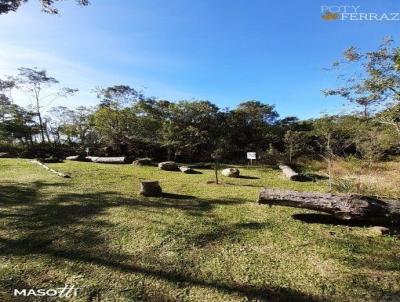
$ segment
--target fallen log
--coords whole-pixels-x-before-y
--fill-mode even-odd
[[[302,180],[303,177],[292,169],[292,168],[287,165],[281,164],[278,165],[278,166],[286,178],[287,178],[294,181],[298,181]]]
[[[67,174],[60,172],[48,167],[48,166],[41,162],[37,160],[33,160],[30,162],[35,163],[39,165],[50,172],[51,172],[61,177],[66,178],[71,178],[71,176]]]
[[[70,156],[66,157],[66,160],[75,161],[90,161],[90,159],[83,155],[73,155],[75,156]]]
[[[333,194],[310,192],[284,191],[271,189],[263,189],[260,193],[258,203],[262,204],[286,206],[292,207],[309,209],[328,213],[342,220],[363,221],[367,221],[375,223],[379,223],[400,224],[400,200],[382,199],[375,197],[366,196],[355,194]]]
[[[97,163],[116,164],[124,164],[129,163],[129,161],[127,157],[85,157],[91,160],[93,162]]]

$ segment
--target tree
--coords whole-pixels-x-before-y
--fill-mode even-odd
[[[97,88],[95,91],[100,102],[98,108],[93,116],[93,121],[95,130],[100,136],[103,143],[112,148],[128,143],[126,141],[134,140],[140,132],[139,127],[137,127],[140,117],[137,116],[133,108],[139,102],[144,100],[144,97],[142,93],[127,85],[116,85],[104,88]]]
[[[117,85],[104,88],[99,88],[95,89],[96,94],[98,99],[100,99],[100,107],[106,107],[110,108],[119,109],[126,106],[132,105],[133,103],[144,99],[144,97],[142,93],[127,85]]]
[[[231,157],[243,156],[246,151],[252,151],[261,152],[267,149],[270,145],[278,140],[274,125],[279,115],[275,110],[273,106],[259,102],[259,101],[252,100],[241,103],[236,109],[230,111],[225,114],[225,121],[224,138],[226,149],[230,149]]]
[[[339,136],[337,132],[336,123],[339,117],[335,116],[325,116],[321,118],[316,120],[313,122],[314,128],[315,141],[318,147],[317,152],[321,158],[325,161],[327,165],[327,169],[329,180],[329,189],[332,190],[333,181],[332,168],[332,162],[335,157],[336,146],[340,146],[337,139]]]
[[[28,0],[0,0],[0,14],[6,14],[10,12],[14,12],[18,10],[22,4],[28,2]],[[62,0],[40,0],[40,4],[43,12],[51,14],[58,14],[59,10],[54,6],[55,2],[58,2]],[[82,6],[86,6],[90,4],[88,0],[76,0],[77,3]]]
[[[48,91],[44,96],[47,87],[48,88],[55,84],[59,83],[55,78],[48,76],[46,70],[37,70],[37,68],[28,68],[22,67],[18,69],[19,73],[14,81],[20,85],[19,87],[28,93],[33,98],[35,111],[37,115],[39,122],[41,141],[43,144],[45,141],[45,131],[46,131],[42,116],[42,109],[48,106],[58,98],[70,96],[74,94],[78,91],[77,89],[65,88],[58,89],[56,92],[52,92]],[[47,102],[44,106],[42,103],[46,101]]]
[[[289,163],[292,163],[293,158],[306,149],[307,140],[306,133],[307,132],[301,131],[297,131],[289,130],[285,133],[284,138],[285,148],[289,159]]]
[[[76,143],[81,145],[82,147],[94,144],[92,133],[93,124],[92,119],[94,111],[93,109],[84,106],[80,106],[75,109],[69,109],[62,106],[52,108],[49,112],[52,118],[50,126],[53,135],[56,141],[61,142],[61,136],[64,136],[69,144]]]
[[[6,118],[0,124],[0,137],[3,141],[7,141],[10,145],[15,141],[19,141],[23,145],[33,145],[34,136],[39,132],[39,128],[36,122],[34,121],[35,113],[25,109],[15,104],[10,104],[12,105],[7,106],[6,113]]]
[[[169,150],[169,156],[173,152],[177,155],[182,156],[189,160],[198,157],[209,157],[212,150],[213,143],[217,140],[218,136],[217,132],[219,131],[218,124],[218,116],[219,108],[208,101],[181,101],[177,103],[169,103],[167,110],[168,114],[164,119],[161,132],[162,141],[162,145]]]
[[[398,138],[400,138],[400,104],[396,104],[394,105],[389,107],[381,112],[380,112],[375,116],[375,120],[382,124],[387,125],[388,125],[393,129],[394,129],[396,133]]]
[[[326,96],[338,95],[363,108],[362,112],[365,117],[370,116],[371,110],[375,107],[387,103],[398,103],[400,99],[400,47],[393,47],[393,41],[390,37],[386,37],[376,51],[362,52],[355,47],[350,47],[343,53],[343,59],[333,64],[333,69],[337,69],[346,65],[351,64],[350,72],[345,72],[338,77],[343,83],[340,87],[333,89],[327,89],[323,91]]]

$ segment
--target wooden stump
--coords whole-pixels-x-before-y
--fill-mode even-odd
[[[158,181],[150,180],[145,180],[140,182],[140,194],[144,196],[159,196],[162,194],[162,190],[160,186]]]

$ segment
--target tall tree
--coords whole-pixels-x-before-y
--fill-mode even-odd
[[[96,88],[95,91],[97,97],[100,101],[100,106],[110,108],[119,109],[126,106],[132,106],[135,102],[145,99],[142,93],[127,85],[115,85],[110,87],[102,88]]]
[[[235,157],[247,151],[254,151],[259,152],[264,151],[268,148],[270,144],[274,142],[276,138],[273,125],[276,121],[279,115],[271,105],[252,100],[241,103],[237,108],[226,113],[226,127],[224,137],[226,147],[225,149],[230,150],[231,156]]]
[[[63,136],[69,144],[75,143],[79,144],[83,147],[84,146],[92,145],[94,143],[91,139],[92,137],[91,135],[93,126],[92,119],[94,112],[95,111],[91,108],[80,106],[74,109],[69,109],[63,106],[53,107],[49,112],[52,118],[51,123],[51,130],[52,134],[56,137],[56,140],[61,141],[61,136]]]
[[[34,102],[34,106],[39,122],[41,140],[43,144],[45,141],[45,126],[43,121],[42,112],[43,107],[47,107],[58,98],[70,96],[77,92],[77,89],[65,88],[58,89],[54,92],[45,90],[55,84],[59,83],[55,78],[48,76],[46,70],[39,70],[35,68],[28,68],[22,67],[18,69],[19,73],[15,79],[15,80],[19,85],[19,87],[28,93],[33,98]],[[44,101],[47,104],[43,104]]]

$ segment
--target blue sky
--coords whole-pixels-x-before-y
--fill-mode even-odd
[[[365,49],[375,49],[385,35],[392,35],[398,42],[400,21],[323,21],[321,17],[321,5],[360,5],[362,10],[368,12],[400,12],[399,0],[326,1],[312,0],[307,1],[281,0],[277,1],[257,0],[244,1],[208,0],[130,0],[120,1],[92,0],[90,6],[84,8],[74,5],[74,1],[66,1],[58,5],[62,14],[54,16],[41,13],[37,1],[31,0],[17,12],[0,16],[0,76],[16,73],[16,69],[21,66],[45,68],[65,86],[79,88],[81,93],[70,99],[57,101],[51,105],[94,105],[97,101],[91,90],[97,86],[107,86],[117,84],[128,84],[137,89],[143,89],[146,95],[170,100],[191,99],[207,99],[222,107],[234,107],[243,100],[254,99],[275,105],[281,116],[295,115],[304,118],[319,116],[321,112],[335,113],[343,110],[343,100],[323,97],[320,89],[336,86],[335,76],[322,70],[339,57],[345,48],[352,45]],[[18,95],[17,102],[25,105],[29,100]]]

